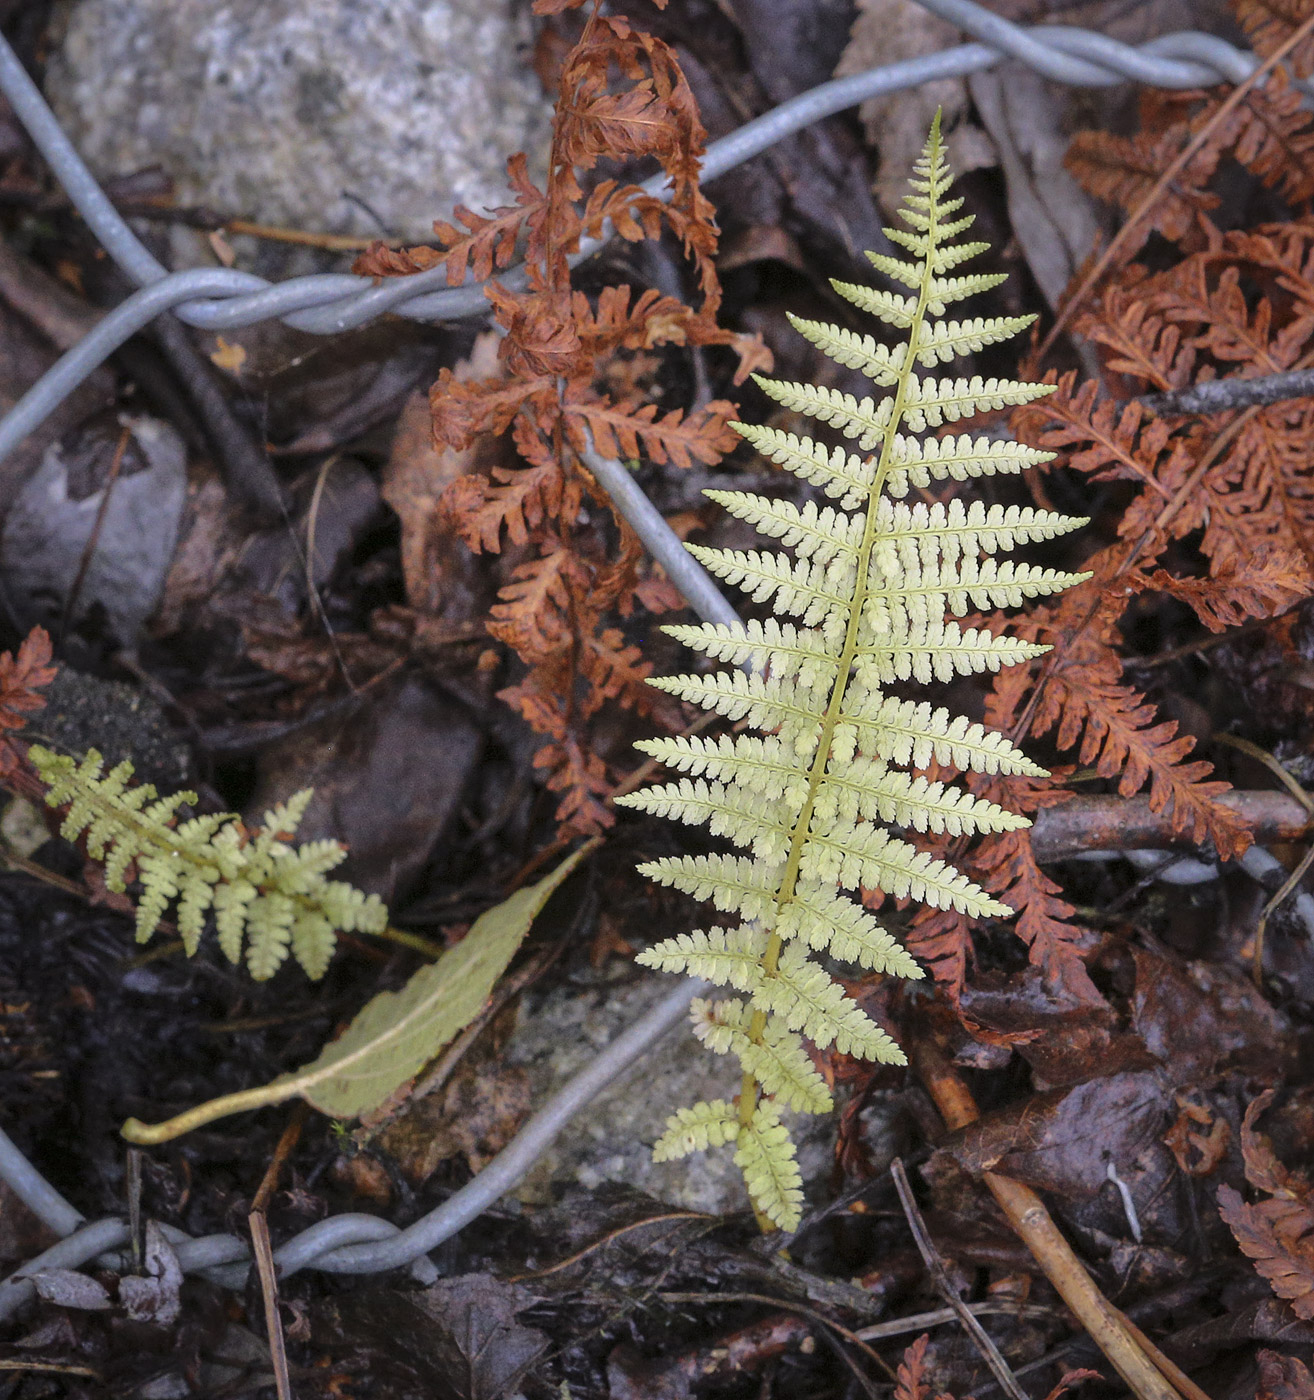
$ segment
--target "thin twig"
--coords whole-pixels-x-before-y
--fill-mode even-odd
[[[645,1218],[613,1229],[569,1256],[542,1269],[510,1276],[508,1282],[517,1283],[545,1278],[581,1262],[591,1254],[628,1234],[655,1224],[696,1220],[704,1222],[710,1226],[719,1223],[719,1217],[702,1212],[690,1211],[679,1211]]]
[[[863,1341],[856,1333],[817,1310],[791,1300],[750,1292],[663,1292],[658,1295],[663,1301],[711,1304],[741,1302],[762,1304],[800,1315],[821,1325],[857,1348],[893,1382],[897,1382],[897,1375],[883,1358]],[[868,1394],[875,1399],[877,1393],[868,1378],[855,1367],[854,1373]]]
[[[1180,1400],[1180,1395],[1159,1364],[1157,1349],[1144,1345],[1123,1314],[1104,1297],[1056,1225],[1039,1196],[1027,1186],[992,1172],[984,1172],[981,1178],[1016,1231],[1073,1314],[1140,1400]],[[978,1119],[978,1112],[968,1088],[938,1049],[924,1038],[914,1044],[913,1051],[919,1074],[948,1127],[955,1131]]]
[[[130,1238],[133,1266],[139,1273],[143,1267],[144,1249],[144,1231],[141,1208],[142,1186],[142,1164],[143,1154],[139,1149],[130,1148],[126,1154],[125,1173],[125,1192],[128,1206]]]
[[[325,609],[316,580],[316,567],[317,527],[324,489],[331,470],[340,461],[340,454],[335,453],[328,457],[319,467],[307,516],[307,541],[301,560],[309,601],[323,628],[341,674],[350,692],[354,692],[357,688],[349,672],[334,629]]]
[[[976,1317],[962,1300],[949,1278],[947,1268],[928,1231],[916,1201],[902,1161],[896,1156],[890,1164],[890,1170],[913,1238],[937,1289],[970,1337],[1004,1392],[1015,1400],[1029,1400],[1002,1354]]]
[[[1273,754],[1244,737],[1224,732],[1217,732],[1212,737],[1212,742],[1220,742],[1234,748],[1261,763],[1281,782],[1310,815],[1314,818],[1314,799]]]
[[[121,430],[101,493],[101,497],[91,531],[82,551],[77,572],[64,605],[61,627],[61,635],[74,622],[77,607],[89,568],[95,554],[114,488],[120,475],[127,448],[133,436],[130,424],[125,423]]]
[[[88,891],[85,885],[49,870],[38,863],[16,852],[4,838],[0,836],[0,866],[6,865],[56,889],[85,901],[89,898]]]
[[[1263,986],[1263,965],[1266,928],[1272,913],[1298,888],[1314,861],[1314,845],[1310,845],[1296,867],[1265,905],[1258,919],[1253,941],[1252,964],[1252,976],[1257,986]],[[1313,818],[1314,816],[1314,799],[1273,754],[1241,736],[1219,732],[1213,736],[1215,740],[1227,744],[1263,764],[1288,790]]]
[[[1142,1348],[1158,1368],[1177,1388],[1187,1400],[1210,1400],[1208,1394],[1197,1384],[1174,1362],[1163,1353],[1144,1333],[1137,1324],[1124,1314],[1119,1313],[1122,1323],[1133,1338]]]
[[[103,1383],[103,1374],[92,1367],[32,1358],[0,1358],[0,1372],[25,1372],[92,1379],[98,1383]]]
[[[251,1212],[265,1214],[282,1171],[300,1137],[309,1114],[309,1105],[304,1101],[299,1101],[294,1107],[274,1151],[252,1203]]]
[[[1242,638],[1263,630],[1283,614],[1254,619],[1220,633],[1201,636],[1197,640],[1151,655],[1126,658],[1123,663],[1125,670],[1145,670],[1159,668],[1197,656],[1223,645],[1229,645]]]
[[[263,445],[236,415],[217,379],[213,366],[195,348],[183,324],[167,313],[154,322],[150,332],[164,353],[201,420],[220,467],[224,483],[231,495],[264,522],[278,519],[283,510],[281,488]]]
[[[1196,415],[1223,412],[1254,406],[1264,406],[1293,399],[1314,396],[1314,369],[1296,369],[1247,378],[1229,377],[1200,383],[1173,391],[1142,396],[1137,402],[1156,415]]]
[[[1038,813],[1032,831],[1032,844],[1038,861],[1050,862],[1097,850],[1166,849],[1189,844],[1180,832],[1173,831],[1171,817],[1151,811],[1148,797],[1124,798],[1112,795],[1078,797]],[[1212,800],[1245,822],[1258,845],[1309,839],[1314,822],[1305,807],[1286,793],[1269,790],[1231,790]]]
[[[248,1219],[252,1242],[254,1259],[261,1288],[272,1366],[279,1400],[293,1400],[280,1312],[277,1276],[267,1224],[267,1209],[283,1169],[298,1141],[309,1113],[309,1106],[301,1101],[294,1108],[282,1133],[253,1200]]]
[[[1252,974],[1256,984],[1262,986],[1264,940],[1267,924],[1272,914],[1299,886],[1314,863],[1314,845],[1310,845],[1301,860],[1283,884],[1271,897],[1261,912],[1256,927],[1253,944]]]
[[[882,1340],[924,1330],[960,1320],[959,1310],[951,1306],[910,1315],[884,1323],[874,1324],[859,1329],[855,1335],[867,1341]],[[980,1301],[962,1304],[973,1316],[995,1315],[1008,1317],[1018,1320],[1053,1320],[1060,1316],[1067,1316],[1060,1310],[1043,1305],[996,1301]]]
[[[254,1258],[261,1287],[271,1360],[278,1400],[293,1400],[279,1305],[278,1285],[266,1218],[263,1212],[252,1211],[249,1222]]]
[[[256,223],[241,219],[230,219],[219,225],[224,232],[236,236],[247,236],[265,240],[318,248],[332,252],[365,251],[381,241],[388,248],[400,248],[406,246],[406,240],[370,238],[318,232]],[[167,217],[180,211],[159,210],[155,217]],[[198,211],[203,215],[207,211]]]
[[[566,944],[559,942],[542,950],[513,975],[502,979],[477,1015],[433,1065],[424,1078],[418,1081],[407,1097],[408,1104],[416,1102],[435,1093],[446,1084],[465,1055],[484,1030],[514,998],[535,982],[562,953]]]

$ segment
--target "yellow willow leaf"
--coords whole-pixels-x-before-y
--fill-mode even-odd
[[[416,974],[401,991],[379,993],[362,1009],[340,1037],[326,1046],[315,1061],[266,1085],[217,1098],[157,1125],[130,1118],[120,1130],[128,1141],[148,1145],[166,1141],[219,1118],[300,1096],[322,1112],[340,1119],[358,1118],[388,1099],[475,1018],[549,898],[597,843],[593,841],[580,848],[538,883],[520,890],[479,917],[462,942]]]

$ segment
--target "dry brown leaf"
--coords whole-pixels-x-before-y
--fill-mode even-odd
[[[923,83],[892,96],[867,100],[858,109],[868,140],[878,153],[878,172],[874,188],[883,209],[896,210],[904,192],[908,173],[920,156],[932,118],[941,109],[950,163],[958,174],[996,163],[992,145],[981,129],[959,122],[969,106],[967,83],[955,78]],[[834,73],[839,78],[872,68],[941,51],[960,43],[960,33],[954,25],[931,14],[914,0],[860,0],[851,35]]]
[[[467,599],[472,585],[469,557],[458,547],[450,516],[441,505],[442,494],[466,474],[476,470],[487,453],[487,445],[478,441],[462,449],[434,445],[427,394],[417,391],[403,407],[381,483],[383,497],[400,518],[402,537],[402,566],[408,605],[422,613],[447,617]],[[460,382],[488,376],[496,372],[498,336],[486,331],[478,337],[469,357],[459,362],[453,373]]]

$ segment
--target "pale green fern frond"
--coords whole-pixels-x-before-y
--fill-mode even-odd
[[[947,319],[945,307],[997,285],[1002,277],[954,272],[987,245],[961,241],[973,221],[947,193],[951,181],[936,120],[900,214],[905,227],[888,231],[900,255],[868,255],[896,290],[834,283],[844,300],[893,329],[894,339],[791,317],[795,329],[839,364],[864,371],[876,384],[870,397],[807,384],[757,380],[770,400],[847,438],[850,448],[775,428],[733,425],[761,453],[830,499],[796,504],[743,492],[709,492],[715,502],[791,553],[692,547],[706,568],[776,614],[744,625],[680,625],[666,631],[710,660],[745,669],[656,679],[659,689],[759,732],[655,739],[639,746],[682,777],[617,800],[627,807],[708,828],[741,852],[670,857],[640,867],[652,880],[705,900],[742,923],[669,937],[638,956],[644,966],[706,978],[741,995],[693,1005],[694,1032],[710,1049],[737,1057],[744,1077],[737,1103],[718,1100],[676,1112],[655,1150],[661,1160],[730,1143],[759,1216],[787,1229],[799,1222],[803,1187],[782,1111],[827,1112],[832,1099],[805,1043],[885,1063],[905,1062],[898,1046],[816,959],[819,954],[897,977],[921,977],[915,961],[849,891],[872,890],[980,919],[1007,917],[1009,908],[947,861],[893,835],[891,827],[951,837],[1024,828],[1027,819],[922,771],[932,763],[985,774],[1044,774],[1008,739],[937,704],[887,693],[895,684],[943,682],[1032,660],[1047,648],[987,630],[969,615],[1067,589],[1087,576],[994,557],[1019,545],[1052,539],[1086,522],[1030,507],[901,501],[911,488],[1025,470],[1053,456],[1024,444],[967,433],[923,436],[946,423],[1036,400],[1054,387],[975,375],[938,377],[928,371],[1023,331],[1033,317]]]
[[[902,560],[909,545],[915,549],[915,556],[928,564],[940,559],[950,562],[977,554],[991,554],[1034,541],[1047,540],[1087,525],[1087,518],[1062,516],[1032,507],[994,505],[988,508],[981,502],[916,503],[912,507],[883,498],[879,503],[877,527],[884,550],[893,544]]]
[[[850,517],[829,507],[819,509],[813,501],[806,502],[801,508],[788,501],[770,500],[744,492],[708,490],[703,493],[730,514],[746,521],[763,534],[779,539],[799,557],[828,561],[838,555],[855,553],[860,545],[864,522],[862,515]]]
[[[813,485],[819,486],[828,496],[839,498],[842,509],[852,509],[868,497],[876,465],[876,458],[865,459],[854,456],[841,447],[828,448],[809,437],[802,437],[769,427],[731,422],[730,426],[766,457]]]
[[[737,999],[727,999],[715,1003],[696,998],[690,1007],[694,1033],[709,1049],[721,1054],[734,1053],[747,1071],[749,1067],[764,1091],[794,1109],[814,1113],[827,1113],[834,1105],[825,1082],[799,1038],[777,1019],[770,1017],[761,1040],[754,1041],[750,1034],[753,1013],[745,1003]]]
[[[756,673],[770,665],[772,680],[796,681],[807,691],[832,683],[839,660],[824,644],[824,638],[809,630],[800,631],[793,623],[782,623],[769,618],[760,622],[754,619],[741,627],[727,624],[676,625],[666,626],[662,630],[691,649],[702,652],[716,660],[751,666]]]
[[[885,489],[890,497],[904,497],[909,486],[928,487],[933,480],[952,479],[960,482],[976,476],[1017,473],[1052,460],[1055,454],[1018,443],[965,435],[920,440],[897,434],[890,448]]]
[[[751,925],[734,929],[697,930],[677,935],[641,952],[636,960],[641,966],[705,979],[719,985],[729,985],[741,991],[755,991],[762,982],[761,956],[767,944],[767,935]]]
[[[235,964],[245,955],[253,978],[270,978],[291,952],[310,977],[321,977],[332,955],[338,932],[381,932],[387,925],[387,911],[377,897],[325,876],[345,859],[346,849],[334,841],[311,842],[295,848],[288,844],[307,808],[312,793],[304,791],[266,813],[262,828],[250,834],[234,813],[209,814],[177,822],[178,809],[198,801],[195,792],[184,791],[160,798],[152,784],[129,785],[133,765],[125,761],[106,773],[100,753],[92,750],[80,761],[33,744],[28,755],[47,789],[45,800],[52,807],[68,805],[60,835],[73,842],[83,835],[89,856],[104,862],[105,885],[114,892],[124,893],[132,866],[143,889],[137,901],[136,931],[138,942],[147,942],[173,904],[176,925],[188,956],[196,952],[208,915],[213,915],[222,952]]]

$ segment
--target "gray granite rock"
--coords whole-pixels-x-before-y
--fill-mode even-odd
[[[732,1096],[737,1088],[737,1063],[705,1050],[686,1027],[678,1027],[624,1078],[610,1088],[568,1126],[516,1192],[525,1204],[544,1204],[573,1183],[589,1190],[613,1181],[684,1208],[719,1213],[748,1209],[741,1173],[726,1148],[695,1154],[673,1163],[653,1164],[651,1150],[671,1111],[699,1100]],[[590,988],[558,987],[541,999],[527,998],[506,1053],[510,1062],[525,1066],[531,1076],[533,1103],[538,1104],[589,1061],[598,1051],[673,988],[672,978],[655,977],[625,984],[615,982]],[[790,1115],[805,1187],[825,1184],[834,1143],[836,1116]]]
[[[226,215],[329,232],[421,238],[458,202],[477,208],[506,203],[505,158],[520,149],[541,153],[546,147],[550,107],[527,63],[532,36],[526,5],[515,0],[164,0],[64,0],[46,90],[78,148],[101,176],[122,175],[157,164],[173,176],[182,203],[203,203]]]

